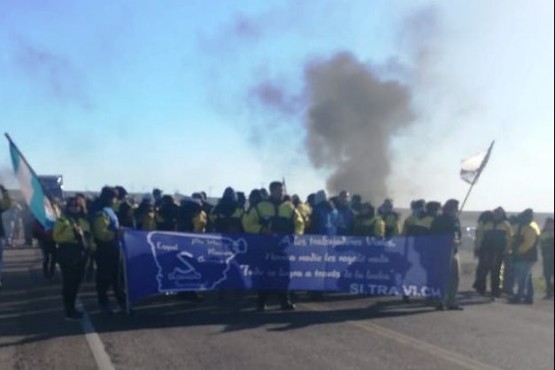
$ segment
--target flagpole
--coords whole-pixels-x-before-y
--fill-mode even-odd
[[[466,203],[473,188],[475,184],[475,182],[474,180],[470,187],[466,194],[466,195],[460,207],[459,208],[459,214],[461,213]]]
[[[487,153],[478,170],[478,172],[476,176],[473,180],[471,185],[461,205],[459,208],[459,214],[461,213],[466,203],[473,188],[477,182],[488,161],[492,151],[495,141],[492,141],[488,149]]]

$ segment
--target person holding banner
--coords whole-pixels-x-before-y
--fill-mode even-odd
[[[353,235],[358,236],[366,236],[380,238],[384,238],[386,234],[386,225],[384,221],[380,216],[376,217],[374,208],[369,201],[361,204],[360,208],[360,212],[355,216],[353,228]]]
[[[284,191],[283,182],[275,181],[270,184],[270,195],[268,199],[260,202],[249,211],[243,219],[243,225],[246,232],[256,234],[304,234],[304,226],[302,217],[291,202],[284,201]],[[279,297],[282,310],[295,310],[295,305],[291,302],[288,290],[281,290],[277,292]],[[263,313],[266,309],[266,302],[270,292],[266,290],[262,290],[258,292],[257,306],[257,310]]]
[[[100,209],[94,216],[93,231],[93,235],[96,246],[95,258],[97,267],[96,285],[99,305],[102,311],[107,314],[111,314],[112,310],[110,306],[108,295],[108,290],[112,288],[118,304],[122,310],[126,310],[126,298],[119,279],[120,255],[119,239],[122,234],[119,224],[119,221],[113,207],[117,199],[117,194],[114,188],[106,186],[101,191],[98,201]]]
[[[449,279],[442,300],[436,308],[441,311],[448,310],[464,310],[458,303],[457,298],[459,283],[459,270],[458,247],[460,245],[462,233],[458,216],[459,202],[454,199],[450,199],[444,204],[442,212],[432,223],[430,233],[432,235],[448,235],[452,237],[451,250],[450,273]]]
[[[391,238],[400,235],[399,221],[400,223],[400,217],[398,213],[394,211],[393,200],[388,198],[384,200],[383,204],[378,208],[378,213],[383,220],[385,224],[385,238]]]
[[[57,219],[52,232],[53,240],[57,245],[57,258],[62,274],[62,290],[65,315],[67,320],[79,320],[83,317],[83,313],[76,310],[75,306],[77,294],[82,280],[87,252],[91,247],[91,240],[90,225],[86,218],[82,216],[85,212],[75,198],[70,198],[67,203],[66,209],[63,215]]]
[[[0,291],[2,288],[2,280],[3,258],[3,250],[6,243],[6,236],[1,216],[3,212],[9,209],[12,205],[12,201],[10,196],[6,188],[0,183],[0,191],[1,195],[0,202]]]
[[[245,212],[243,207],[238,203],[237,194],[233,188],[227,187],[224,192],[220,201],[212,210],[210,216],[210,223],[213,229],[211,231],[218,233],[229,233],[231,234],[244,233],[242,221]]]

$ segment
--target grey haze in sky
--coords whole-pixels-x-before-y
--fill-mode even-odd
[[[400,129],[409,125],[414,120],[414,113],[411,107],[411,93],[409,88],[396,81],[383,80],[370,67],[359,61],[350,53],[340,53],[328,59],[310,63],[305,70],[308,105],[306,121],[306,146],[311,162],[317,167],[328,167],[334,169],[327,181],[327,189],[336,195],[341,189],[360,194],[365,198],[378,201],[388,196],[387,179],[391,169],[389,146],[390,138]]]

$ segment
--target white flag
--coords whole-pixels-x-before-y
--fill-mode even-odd
[[[473,185],[478,181],[479,177],[489,160],[494,143],[494,140],[490,146],[488,150],[482,152],[462,161],[460,173],[461,179],[470,184]]]

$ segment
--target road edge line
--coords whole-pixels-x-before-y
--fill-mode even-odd
[[[84,309],[84,307],[79,297],[76,302],[77,308],[83,311],[84,315],[81,321],[81,326],[83,331],[90,350],[97,365],[98,369],[103,370],[116,370],[109,356],[106,351],[105,347],[101,340],[99,335],[96,330],[88,314]]]

